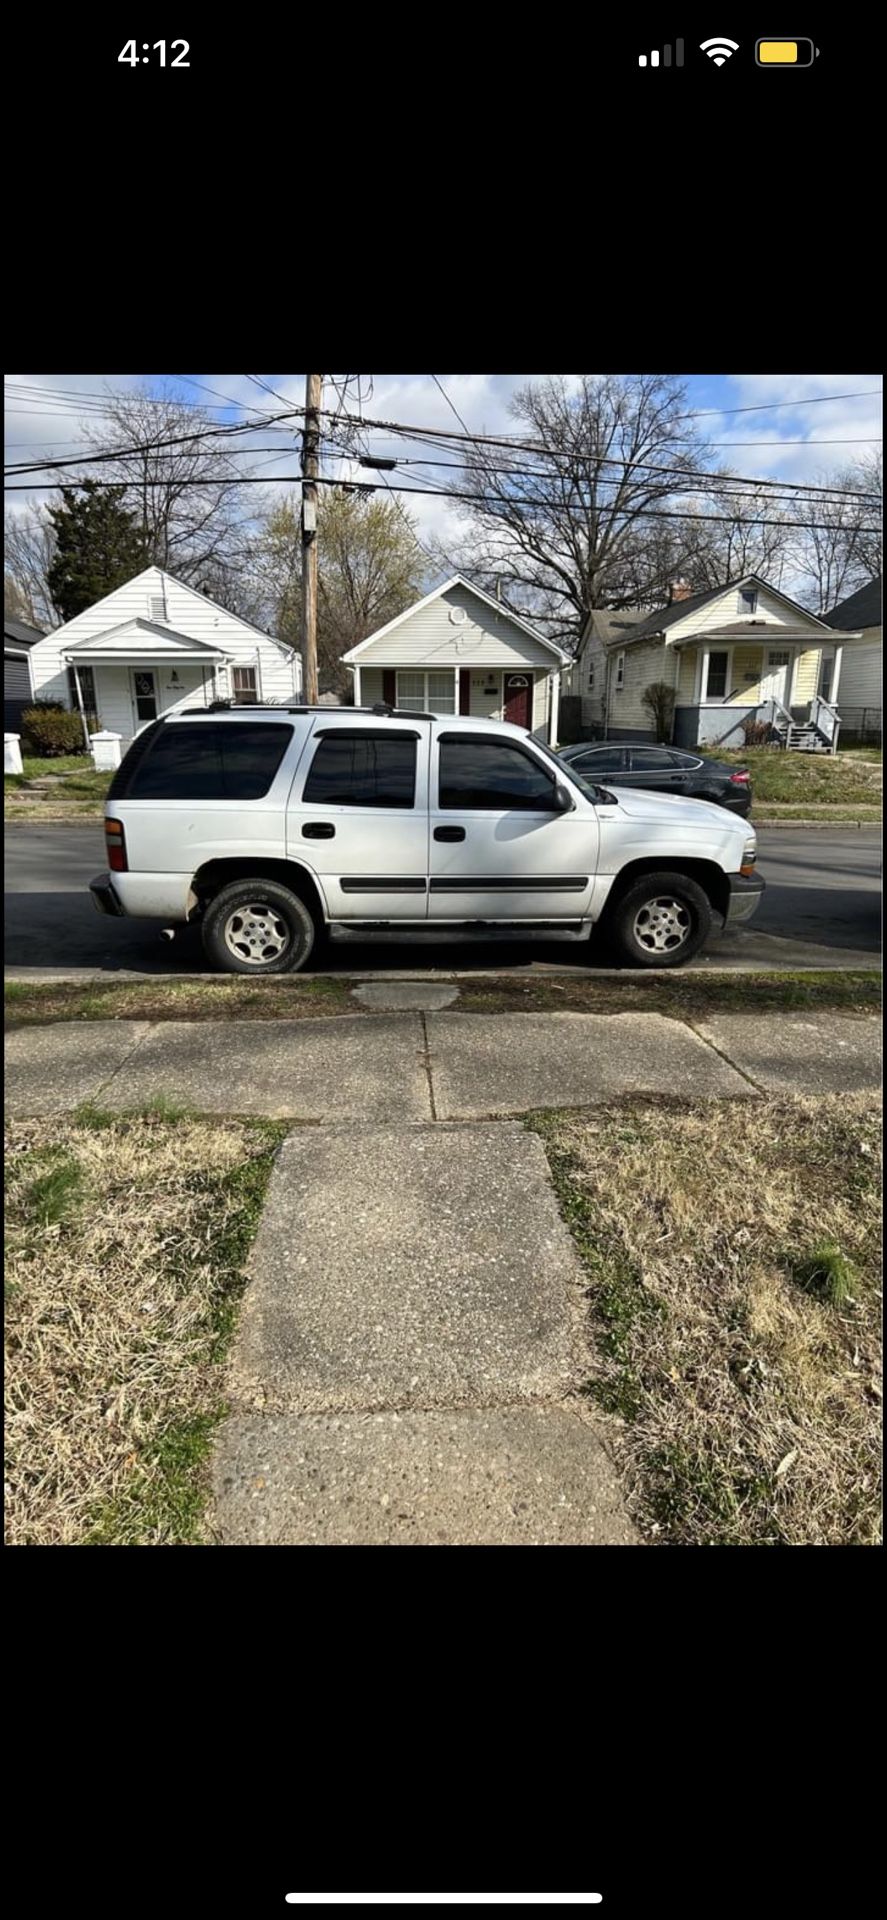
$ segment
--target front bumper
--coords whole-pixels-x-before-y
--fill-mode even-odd
[[[765,883],[762,877],[756,874],[747,877],[739,874],[728,874],[729,896],[724,926],[732,926],[750,919],[756,911],[765,888]]]
[[[113,887],[113,882],[109,872],[103,872],[95,877],[89,887],[93,902],[100,913],[116,917],[122,917],[123,911]]]

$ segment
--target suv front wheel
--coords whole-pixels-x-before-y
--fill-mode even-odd
[[[631,884],[614,906],[608,918],[611,938],[623,960],[634,967],[675,967],[692,958],[702,947],[710,931],[712,919],[710,902],[701,887],[687,876],[671,871],[644,874]]]
[[[202,942],[207,957],[213,967],[228,972],[252,974],[272,974],[298,970],[306,963],[316,939],[313,920],[303,901],[280,883],[259,878],[234,881],[221,889],[208,906],[202,921]]]

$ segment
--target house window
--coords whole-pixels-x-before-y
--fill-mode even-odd
[[[819,694],[824,701],[829,702],[831,693],[834,665],[834,655],[823,655],[821,664]]]
[[[257,700],[257,676],[255,668],[235,667],[232,672],[233,694],[233,704],[255,704]]]
[[[622,652],[617,655],[616,663],[615,682],[615,690],[622,690],[624,684],[624,670],[625,654]]]
[[[593,691],[595,675],[594,663],[590,661],[588,668],[588,677],[587,684],[589,692]]]
[[[77,675],[79,679],[83,707],[88,719],[97,719],[97,712],[94,668],[85,665],[77,667]],[[72,710],[79,711],[79,705],[74,667],[68,666],[68,682],[69,696]]]
[[[745,615],[752,615],[756,612],[758,596],[756,590],[739,589],[739,612]]]
[[[412,712],[428,712],[442,714],[456,714],[455,677],[453,671],[398,671],[396,677],[396,703],[398,708]]]
[[[712,651],[708,657],[708,672],[705,698],[712,700],[724,699],[728,690],[727,684],[729,657],[728,651]]]

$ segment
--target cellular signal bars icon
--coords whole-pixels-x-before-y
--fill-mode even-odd
[[[672,48],[670,44],[663,47],[661,54],[657,48],[649,54],[641,54],[638,58],[638,65],[642,68],[649,66],[653,68],[663,67],[668,68],[672,66]],[[674,64],[678,67],[684,67],[684,39],[677,39],[675,43],[674,56]]]

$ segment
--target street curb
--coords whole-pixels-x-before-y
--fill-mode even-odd
[[[834,826],[840,828],[881,828],[883,823],[882,817],[865,819],[839,819],[824,814],[816,819],[787,819],[779,818],[771,819],[749,816],[748,825],[759,831],[773,828],[780,830],[820,829],[827,826]]]

